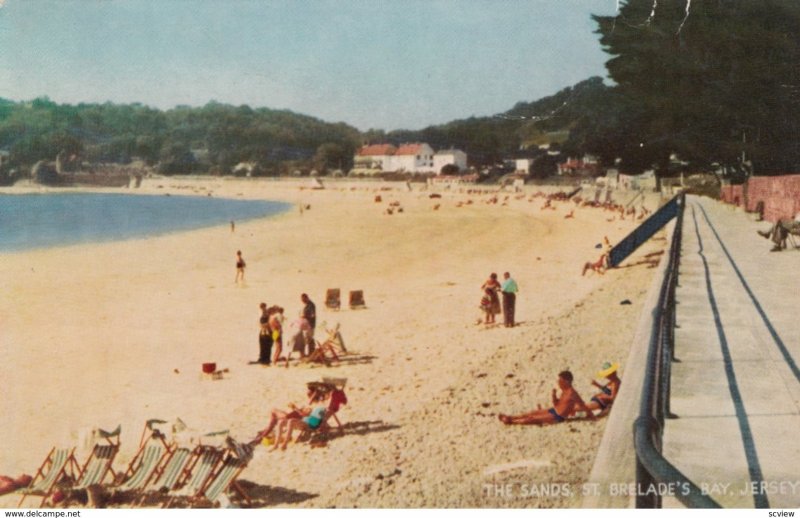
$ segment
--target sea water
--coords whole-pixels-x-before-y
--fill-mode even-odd
[[[185,196],[66,193],[47,194],[0,195],[0,252],[6,252],[93,242],[103,242],[150,236],[195,229],[273,215],[286,211],[291,207],[287,203],[271,201],[236,200],[218,198]]]

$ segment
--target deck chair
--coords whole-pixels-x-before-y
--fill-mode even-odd
[[[201,494],[202,490],[206,487],[220,462],[225,452],[213,446],[201,445],[195,449],[194,457],[185,471],[186,476],[178,480],[179,487],[170,493],[172,497],[166,502],[164,507],[168,507],[174,502],[176,498],[185,497],[194,498]]]
[[[341,305],[340,294],[340,289],[328,289],[326,293],[326,298],[325,303],[326,307],[330,309],[339,310]]]
[[[350,309],[362,309],[366,307],[362,290],[356,290],[350,291],[349,298],[349,305]]]
[[[312,437],[319,433],[326,433],[331,431],[330,421],[332,420],[336,422],[338,432],[343,434],[343,427],[337,416],[341,406],[347,404],[347,398],[344,392],[344,388],[347,382],[347,378],[332,378],[324,377],[321,382],[310,382],[306,385],[312,390],[312,395],[309,401],[310,406],[313,402],[315,397],[321,392],[324,394],[330,394],[330,400],[329,405],[326,409],[321,423],[317,428],[307,433]]]
[[[226,442],[228,451],[221,465],[198,495],[190,499],[190,505],[205,505],[212,506],[216,503],[220,496],[232,488],[246,501],[248,505],[253,505],[250,497],[237,481],[238,477],[247,466],[253,454],[253,446],[238,442],[228,435]]]
[[[247,466],[247,459],[241,459],[228,454],[219,469],[214,475],[213,479],[209,481],[206,488],[202,490],[198,496],[192,499],[192,503],[199,502],[204,502],[212,505],[217,501],[221,494],[225,493],[232,487],[249,505],[253,505],[251,499],[238,482],[238,477]]]
[[[337,378],[323,377],[323,382],[333,387],[333,393],[332,398],[337,397],[339,405],[347,405],[347,399],[344,390],[347,382],[347,378]],[[341,429],[342,425],[337,416],[338,410],[332,411],[329,410],[326,414],[325,421],[332,419],[336,421],[338,427]]]
[[[68,448],[60,449],[53,447],[32,479],[30,485],[26,488],[21,489],[22,497],[18,503],[17,507],[21,508],[22,504],[27,497],[33,495],[42,497],[41,506],[52,492],[56,484],[66,476],[69,460],[73,458],[74,448]]]
[[[326,329],[328,337],[322,342],[316,341],[315,349],[303,359],[307,362],[314,362],[323,363],[327,365],[332,361],[340,361],[339,354],[347,352],[339,331],[340,325],[339,323],[332,329]]]
[[[110,471],[114,477],[115,475],[112,466],[113,461],[117,454],[119,449],[119,444],[96,444],[93,449],[90,455],[79,472],[77,480],[69,489],[74,490],[86,489],[90,486],[101,484]],[[74,456],[71,461],[77,466]]]
[[[139,505],[148,497],[175,489],[179,481],[189,476],[188,468],[191,464],[193,457],[193,452],[189,448],[183,447],[177,447],[168,453],[167,457],[162,465],[157,466],[152,476],[146,486],[147,489],[139,492],[139,497],[135,500],[134,505]]]
[[[149,438],[140,444],[140,449],[131,461],[123,476],[122,482],[113,488],[117,492],[134,494],[137,498],[157,473],[157,469],[164,461],[171,449],[167,443],[162,433],[151,428],[152,432]],[[150,428],[150,421],[145,425],[145,429]]]

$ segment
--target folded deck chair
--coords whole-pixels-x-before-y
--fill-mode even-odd
[[[223,456],[224,451],[212,446],[200,445],[195,450],[193,460],[185,471],[188,475],[183,481],[179,480],[179,487],[170,493],[172,497],[164,506],[169,507],[177,497],[187,497],[192,498],[197,497],[208,484]]]
[[[21,508],[23,502],[27,496],[33,495],[42,497],[41,506],[50,494],[57,483],[66,476],[69,460],[73,458],[74,448],[70,449],[66,448],[60,449],[53,447],[31,481],[31,484],[26,488],[19,490],[23,495],[17,506]]]
[[[341,305],[340,294],[340,289],[328,289],[326,293],[326,298],[325,303],[326,307],[330,309],[339,310]]]
[[[362,290],[356,290],[350,291],[349,298],[349,303],[350,309],[362,309],[366,307]]]

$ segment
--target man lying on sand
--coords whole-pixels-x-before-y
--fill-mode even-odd
[[[499,414],[498,419],[506,425],[519,424],[534,424],[538,425],[559,423],[564,421],[578,410],[584,411],[589,419],[595,420],[596,418],[577,392],[572,386],[573,376],[570,371],[562,371],[558,376],[558,385],[561,390],[561,396],[557,398],[557,390],[553,388],[552,395],[553,406],[547,410],[540,408],[531,412],[514,416]]]
[[[598,416],[602,416],[608,413],[612,404],[618,393],[621,381],[617,374],[618,367],[618,363],[605,362],[601,371],[597,373],[597,378],[605,377],[609,382],[605,385],[601,385],[593,379],[591,383],[602,391],[593,396],[587,406],[591,409],[600,411]]]

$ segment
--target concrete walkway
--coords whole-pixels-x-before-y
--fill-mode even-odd
[[[682,254],[677,297],[676,361],[673,365],[671,411],[678,417],[665,423],[663,455],[695,483],[708,489],[710,495],[724,507],[747,508],[759,507],[800,508],[800,249],[771,253],[772,243],[756,234],[756,229],[768,230],[769,222],[755,222],[751,215],[709,199],[689,196],[684,217]],[[676,499],[664,498],[664,507],[682,506]]]

